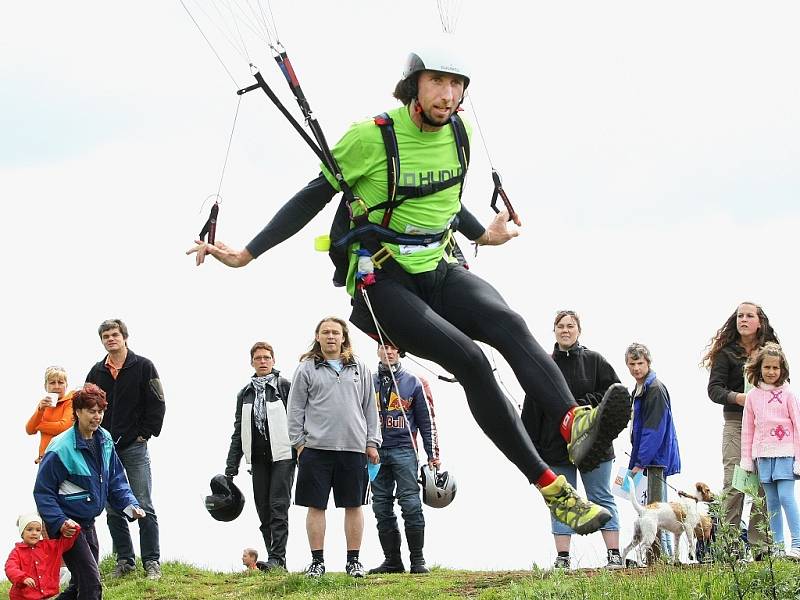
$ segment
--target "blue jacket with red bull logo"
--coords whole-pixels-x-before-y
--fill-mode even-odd
[[[425,390],[423,381],[412,373],[404,369],[398,362],[390,368],[381,363],[374,377],[374,383],[383,439],[382,448],[416,447],[416,437],[419,430],[428,459],[438,458],[438,443],[432,404],[429,391]],[[394,388],[391,370],[397,382],[398,390]],[[408,428],[405,420],[408,419]]]

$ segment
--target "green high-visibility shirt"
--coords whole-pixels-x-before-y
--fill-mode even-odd
[[[436,131],[421,131],[411,119],[406,105],[388,112],[393,121],[397,141],[400,166],[399,185],[413,187],[450,179],[462,173],[451,125],[447,125]],[[389,189],[387,183],[387,155],[380,128],[372,119],[353,124],[332,150],[344,178],[355,194],[370,208],[387,200]],[[388,227],[399,233],[415,234],[438,233],[447,229],[460,208],[460,185],[455,185],[430,195],[406,200],[393,211]],[[401,246],[384,242],[398,263],[408,272],[414,274],[434,270],[443,257],[451,233],[439,242],[424,246]],[[360,246],[357,242],[348,249],[351,253],[347,281],[348,293],[354,295],[357,258],[353,252]],[[322,164],[322,172],[332,186],[340,192],[340,187],[334,175]],[[369,221],[380,224],[385,210],[377,210],[369,214]],[[465,123],[468,135],[472,129]]]

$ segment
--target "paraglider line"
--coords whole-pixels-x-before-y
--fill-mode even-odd
[[[221,190],[226,168],[228,161],[233,138],[240,108],[242,96],[239,94],[234,117],[228,142],[223,165],[218,186],[217,197],[220,197]]]
[[[402,399],[394,371],[389,364],[388,368],[398,400],[398,404],[403,415],[407,432],[408,432],[412,445],[415,450],[415,456],[418,469],[419,465],[419,454],[417,446],[414,436],[411,431],[408,417],[402,403]],[[381,348],[386,345],[383,334],[369,299],[366,287],[362,287],[361,291],[375,326]],[[389,340],[387,335],[387,340],[396,348],[395,344]],[[427,402],[427,398],[424,400]]]
[[[184,0],[179,0],[184,9],[200,33],[215,56],[231,80],[238,89],[240,86],[208,38],[205,34],[200,26],[183,1]]]

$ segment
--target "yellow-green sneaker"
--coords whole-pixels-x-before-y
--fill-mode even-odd
[[[571,431],[571,439],[568,445],[569,460],[582,471],[590,471],[596,468],[606,457],[605,451],[611,446],[613,441],[626,426],[631,416],[631,398],[626,388],[621,384],[614,384],[608,389],[599,405],[593,408],[586,406],[579,407],[575,409]]]
[[[576,491],[569,483],[563,475],[559,475],[553,483],[540,489],[546,503],[554,518],[570,527],[579,535],[585,535],[598,530],[611,518],[611,514],[604,508],[581,498]]]

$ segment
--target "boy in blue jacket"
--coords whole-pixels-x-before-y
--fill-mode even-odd
[[[95,518],[103,511],[107,504],[124,513],[130,520],[143,518],[145,514],[131,491],[125,473],[108,432],[100,427],[107,404],[105,392],[94,384],[88,383],[73,395],[74,426],[51,440],[40,464],[34,488],[34,499],[51,538],[63,536],[70,537],[79,524],[82,533],[71,549],[64,554],[64,560],[71,573],[71,585],[62,593],[61,598],[100,599],[102,595],[99,568],[99,548],[94,525]]]
[[[649,349],[642,344],[633,343],[626,349],[625,358],[630,372],[636,381],[636,385],[631,394],[633,398],[633,412],[631,441],[632,447],[629,468],[632,475],[651,467],[662,467],[664,479],[669,476],[680,472],[681,464],[677,437],[672,417],[670,396],[667,389],[662,382],[657,379],[656,374],[651,368],[651,357]],[[663,535],[662,546],[670,556],[672,551],[669,535]],[[648,502],[667,501],[666,497],[661,498],[648,498]],[[663,488],[666,493],[666,484]]]
[[[373,378],[381,423],[382,445],[378,450],[381,468],[372,484],[373,508],[377,522],[379,538],[385,557],[383,564],[370,570],[370,574],[405,572],[401,557],[401,538],[394,507],[395,498],[400,506],[405,527],[406,539],[410,553],[410,571],[417,574],[428,573],[423,553],[425,524],[418,482],[417,433],[421,435],[429,466],[439,467],[438,438],[429,395],[421,379],[401,366],[398,349],[389,344],[378,346],[379,369]]]

